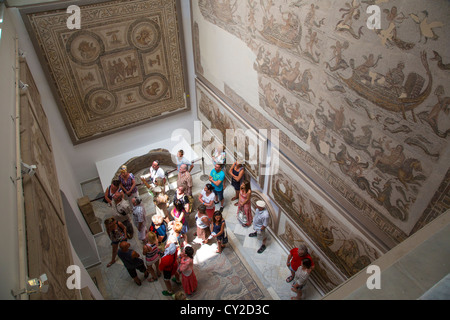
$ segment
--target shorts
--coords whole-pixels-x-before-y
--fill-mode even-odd
[[[256,233],[257,231],[257,239],[262,241],[262,240],[266,239],[267,241],[269,234],[270,233],[266,231],[266,229],[262,230],[255,230]]]
[[[185,224],[183,224],[180,234],[187,234],[188,230],[188,226],[187,223]]]
[[[137,277],[137,273],[136,270],[138,270],[143,273],[145,273],[147,268],[146,268],[144,264],[140,264],[134,268],[127,268],[127,270],[130,276],[133,278]]]
[[[169,281],[171,279],[172,275],[172,271],[169,271],[163,270],[163,279],[167,281]]]
[[[220,201],[224,199],[224,193],[223,189],[220,191],[218,191],[214,190],[214,192],[217,196],[218,197],[218,201]]]
[[[295,290],[301,290],[306,286],[306,282],[302,283],[304,284],[299,285],[297,289]],[[294,284],[293,282],[292,287],[294,287],[294,285],[298,284],[294,281]]]
[[[197,237],[203,240],[205,240],[210,236],[211,232],[209,227],[203,228],[201,228],[197,226]]]
[[[235,190],[235,191],[239,191],[240,190],[241,182],[242,184],[242,179],[239,181],[235,181],[237,180],[232,179],[231,183]]]
[[[112,240],[111,245],[117,245],[124,241],[126,242],[127,240],[127,238],[125,238],[123,239],[115,241],[113,241]]]

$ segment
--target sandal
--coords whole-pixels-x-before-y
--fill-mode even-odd
[[[162,294],[165,296],[171,296],[175,293],[171,292],[170,292],[166,290],[165,290],[161,292],[163,293]]]
[[[176,279],[174,276],[171,280],[177,284],[179,285],[182,283]]]
[[[115,261],[108,263],[107,265],[108,269],[111,265],[115,263]]]
[[[265,245],[262,245],[258,251],[257,252],[261,254],[262,253],[265,251],[266,247]]]
[[[289,283],[294,279],[294,276],[290,275],[292,276],[289,276],[287,279],[286,277],[286,282]]]

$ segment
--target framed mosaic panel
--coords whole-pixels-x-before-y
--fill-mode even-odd
[[[307,236],[302,231],[283,211],[280,215],[280,225],[277,233],[278,237],[283,244],[289,251],[294,248],[302,244],[306,245],[315,265],[314,271],[311,274],[311,279],[315,286],[323,295],[329,292],[345,281],[347,279],[325,255],[321,251],[314,242],[311,242]]]
[[[295,139],[291,133],[266,117],[256,108],[247,103],[247,102],[229,87],[225,86],[226,99],[232,105],[234,110],[242,115],[243,119],[252,125],[267,128],[268,131],[278,129],[278,136],[279,140],[275,144],[280,152],[294,165],[312,180],[317,187],[322,189],[356,219],[358,219],[358,223],[382,241],[386,248],[394,246],[397,241],[401,242],[407,237],[405,233],[399,229],[396,225],[380,214],[376,207],[370,204],[361,192],[357,192],[351,189],[342,178],[337,175],[330,165],[325,166],[314,157],[304,145],[299,144],[299,141]]]
[[[73,144],[78,144],[128,128],[190,109],[189,99],[186,99],[187,83],[185,79],[185,66],[182,45],[179,0],[160,1],[156,0],[96,1],[86,0],[73,3],[80,7],[81,21],[81,29],[69,29],[66,24],[70,14],[66,12],[68,5],[62,3],[23,8],[20,12],[50,84]]]
[[[341,274],[348,278],[361,270],[379,257],[386,249],[365,231],[360,229],[359,225],[352,221],[350,216],[306,176],[286,159],[283,155],[279,153],[279,165],[270,175],[268,195],[294,224],[298,226],[309,240],[331,261]]]
[[[241,118],[219,98],[205,85],[197,79],[196,86],[198,117],[203,124],[202,137],[203,145],[206,153],[211,153],[217,144],[221,144],[225,146],[227,165],[227,173],[233,162],[239,159],[244,160],[244,167],[246,172],[258,183],[260,187],[264,186],[266,158],[267,152],[267,141],[255,130],[245,125]]]
[[[292,2],[279,0],[218,1],[192,0],[193,33],[197,75],[251,127],[280,128],[280,150],[288,159],[342,206],[362,227],[382,241],[386,248],[392,248],[422,227],[426,222],[440,214],[441,210],[429,210],[430,206],[446,207],[449,191],[442,192],[449,166],[448,138],[450,127],[447,99],[450,90],[447,71],[449,38],[444,36],[448,31],[445,14],[450,8],[450,3],[445,0],[426,2],[418,0],[377,1],[381,14],[381,29],[369,29],[366,24],[366,9],[376,1],[301,1]],[[424,21],[432,21],[433,28],[425,36],[423,25]]]
[[[57,299],[76,300],[79,296],[79,292],[68,288],[66,284],[66,273],[67,267],[74,264],[61,195],[49,131],[47,116],[43,110],[39,92],[36,86],[25,59],[20,60],[20,80],[24,83],[29,83],[28,89],[20,92],[20,159],[25,163],[36,165],[35,174],[25,174],[15,183],[21,183],[23,188],[24,216],[26,223],[26,240],[24,244],[27,248],[26,256],[27,271],[30,278],[38,277],[44,273],[48,276],[49,289],[45,294],[38,292],[29,298],[33,300],[53,300]]]

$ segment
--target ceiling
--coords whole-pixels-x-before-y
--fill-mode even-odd
[[[176,0],[155,1],[151,0],[104,1],[94,0],[66,1],[22,1],[14,0],[9,2],[35,4],[20,7],[19,11],[44,69],[73,143],[78,144],[177,113],[190,110],[189,104],[185,98],[186,87],[181,46]],[[70,3],[79,5],[83,14],[79,29],[68,27],[68,14],[64,8]]]

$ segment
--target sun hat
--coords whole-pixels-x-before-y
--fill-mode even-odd
[[[267,207],[266,206],[266,203],[264,201],[260,200],[259,200],[257,201],[256,202],[256,206],[263,208]]]

